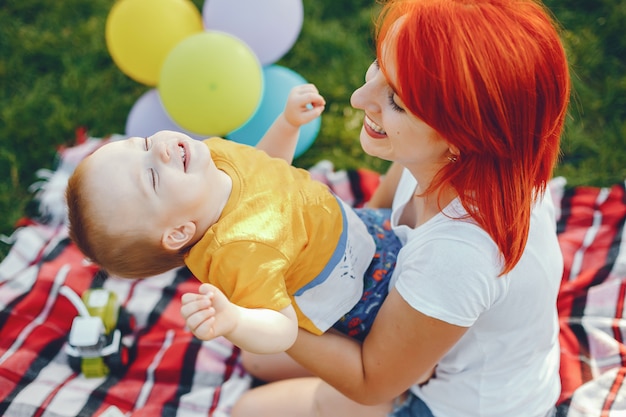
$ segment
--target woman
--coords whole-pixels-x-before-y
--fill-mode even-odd
[[[559,153],[559,141],[569,100],[570,84],[566,57],[553,21],[544,7],[533,0],[392,0],[384,5],[377,27],[377,59],[367,71],[365,84],[352,94],[352,105],[366,113],[360,139],[366,153],[394,162],[371,206],[385,207],[393,196],[392,227],[403,244],[390,283],[390,291],[363,343],[331,332],[318,337],[301,330],[288,354],[316,377],[288,379],[262,386],[245,394],[233,411],[233,416],[335,416],[540,417],[552,414],[559,391],[559,355],[556,301],[563,262],[556,237],[553,208],[546,187]],[[252,370],[263,362],[248,362]]]

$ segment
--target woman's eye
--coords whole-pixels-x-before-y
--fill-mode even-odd
[[[145,140],[145,147],[146,151],[149,150],[149,146],[148,137],[146,137]]]
[[[403,112],[404,112],[404,109],[397,104],[394,99],[395,95],[392,90],[389,95],[389,97],[388,95],[389,103],[394,111]]]

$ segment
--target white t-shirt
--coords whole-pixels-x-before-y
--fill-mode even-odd
[[[394,230],[403,244],[391,282],[410,305],[422,313],[452,324],[469,328],[462,338],[439,362],[435,376],[423,386],[413,386],[412,391],[426,403],[436,417],[543,417],[554,405],[560,392],[558,335],[559,329],[556,302],[564,262],[557,240],[553,203],[548,193],[533,209],[528,243],[520,261],[508,275],[497,277],[502,268],[502,260],[496,245],[486,232],[469,219],[459,220],[466,212],[457,198],[443,210],[449,217],[441,213],[415,229],[397,225],[402,210],[414,193],[416,181],[405,169],[393,204],[392,223]]]

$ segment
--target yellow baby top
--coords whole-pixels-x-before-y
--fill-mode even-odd
[[[309,173],[252,147],[219,138],[205,140],[216,166],[230,176],[233,184],[231,194],[219,219],[191,249],[185,260],[189,269],[202,282],[208,282],[221,289],[233,303],[249,308],[265,308],[280,310],[292,303],[298,316],[299,326],[317,334],[323,333],[354,306],[361,296],[363,289],[363,275],[372,259],[376,247],[366,227],[352,209],[331,193],[327,186],[311,179]]]

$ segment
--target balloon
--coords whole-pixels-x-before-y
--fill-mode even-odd
[[[303,20],[303,7],[302,0],[205,0],[202,15],[205,28],[209,30],[219,30],[233,35],[239,38],[250,46],[263,66],[272,64],[282,57],[293,46],[301,31]]]
[[[113,60],[122,72],[134,80],[152,87],[157,84],[162,64],[170,50],[183,39],[193,34],[203,32],[202,17],[197,7],[189,0],[118,0],[112,7],[106,20],[105,33],[105,38],[108,50]]]
[[[141,96],[135,103],[131,109],[127,118],[125,131],[125,135],[131,137],[137,136],[142,137],[147,137],[161,130],[170,130],[183,132],[195,139],[203,139],[207,136],[201,136],[185,130],[176,124],[169,116],[163,107],[160,97],[157,89],[150,89]]]
[[[262,70],[257,58],[247,45],[232,35],[214,31],[206,31],[200,34],[193,35],[182,41],[170,52],[163,65],[158,86],[161,99],[167,112],[174,121],[184,128],[199,134],[209,134],[224,135],[242,125],[254,112],[259,104],[263,87]]]
[[[277,65],[272,65],[263,68],[264,82],[264,90],[260,105],[255,113],[244,125],[226,136],[231,140],[253,146],[257,144],[274,121],[284,109],[288,95],[293,87],[307,83],[302,76],[290,69]],[[319,132],[321,124],[321,118],[319,117],[301,127],[297,145],[295,151],[295,157],[300,156],[311,146]]]

